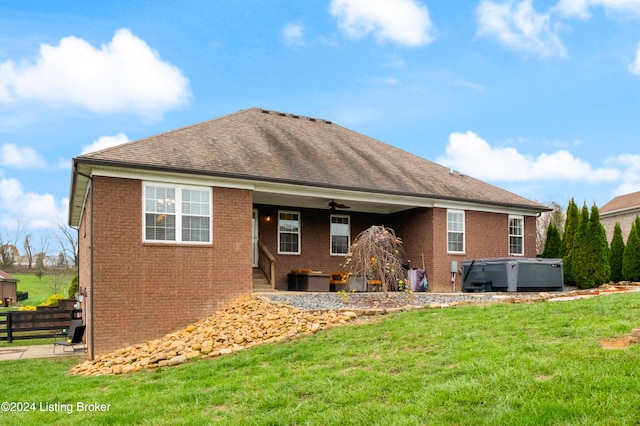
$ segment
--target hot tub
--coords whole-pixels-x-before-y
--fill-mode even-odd
[[[563,268],[562,259],[524,258],[512,258],[493,258],[462,261],[462,292],[471,292],[502,291],[514,292],[519,291],[523,292],[538,291],[563,291]]]

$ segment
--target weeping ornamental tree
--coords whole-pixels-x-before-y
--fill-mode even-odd
[[[396,236],[393,229],[382,226],[372,226],[358,235],[351,246],[349,254],[345,259],[344,265],[348,268],[350,275],[364,277],[365,280],[380,280],[382,289],[385,294],[390,290],[403,290],[409,288],[405,270],[402,265],[407,261],[402,244],[401,239]]]

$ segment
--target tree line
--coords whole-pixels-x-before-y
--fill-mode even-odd
[[[64,269],[74,269],[78,267],[77,246],[77,231],[64,225],[59,224],[55,232],[51,234],[42,234],[35,245],[31,234],[24,233],[19,226],[14,231],[8,232],[0,229],[0,269],[10,269],[23,268],[37,273],[49,267],[54,267]]]
[[[605,230],[600,221],[599,210],[595,204],[589,209],[585,203],[580,210],[572,197],[564,214],[557,214],[559,205],[555,204],[546,231],[546,238],[542,254],[542,258],[563,258],[564,285],[573,285],[583,289],[597,287],[608,282],[631,281],[640,281],[640,217],[635,218],[625,245],[620,224],[615,224],[611,245],[608,244]],[[560,221],[564,215],[564,224]]]

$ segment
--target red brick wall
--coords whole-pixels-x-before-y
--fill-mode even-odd
[[[391,215],[377,215],[352,212],[340,212],[351,217],[351,242],[363,230],[373,225],[385,225],[391,227],[402,240],[405,251],[412,268],[422,268],[422,258],[423,254],[429,283],[429,291],[438,292],[452,292],[454,288],[451,278],[450,267],[452,261],[457,261],[458,270],[462,270],[462,261],[475,258],[508,257],[508,215],[504,214],[469,211],[465,211],[465,254],[447,254],[447,209],[417,208]],[[330,227],[329,223],[331,211],[280,207],[259,205],[259,237],[268,247],[276,259],[276,289],[287,290],[287,274],[293,269],[312,269],[327,273],[336,270],[346,270],[341,265],[345,257],[329,256]],[[277,222],[278,210],[288,210],[300,212],[301,218],[301,255],[277,254]],[[535,257],[535,217],[525,217],[525,257]],[[455,282],[455,291],[461,291],[461,278],[458,272]],[[268,211],[273,219],[270,224],[264,223],[264,216]]]
[[[95,355],[121,347],[161,336],[206,316],[230,303],[249,296],[251,291],[251,221],[252,191],[221,188],[213,188],[213,240],[211,245],[200,246],[142,243],[142,181],[94,176],[93,183],[94,200],[93,231],[93,330]]]
[[[275,206],[255,205],[258,209],[259,227],[259,238],[268,248],[276,260],[276,273],[275,287],[280,290],[287,290],[287,274],[295,269],[310,269],[327,273],[347,270],[342,266],[345,256],[331,256],[330,251],[330,214],[342,214],[350,216],[351,226],[351,243],[360,232],[374,224],[381,224],[386,216],[346,211],[332,212],[328,210],[320,210],[293,208],[288,208]],[[301,219],[301,249],[299,255],[285,254],[278,254],[277,238],[278,218],[278,212],[283,210],[299,212]],[[271,215],[272,219],[271,223],[265,223],[264,217],[267,212]]]
[[[447,254],[447,209],[436,208],[433,215],[434,219],[433,226],[434,230],[433,253],[435,253],[429,274],[429,290],[435,292],[450,292],[454,290],[454,285],[451,280],[451,274],[450,269],[452,260],[457,262],[458,272],[455,279],[455,291],[461,291],[462,276],[461,278],[462,261],[480,258],[509,257],[508,232],[508,215],[506,214],[471,211],[465,211],[465,254]],[[536,227],[535,217],[525,217],[525,257],[536,257],[535,241],[536,237]]]

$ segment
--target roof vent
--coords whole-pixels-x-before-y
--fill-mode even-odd
[[[315,118],[311,118],[310,116],[309,121],[315,122],[317,120]]]
[[[291,117],[297,119],[301,118],[299,117],[301,116],[295,115],[292,114]]]
[[[332,122],[328,120],[324,120],[324,123],[327,124],[332,124]]]
[[[270,112],[269,110],[262,109],[261,112],[267,114],[271,113]]]
[[[279,114],[279,115],[284,117],[285,115],[286,117],[286,114],[281,112],[277,114]]]

